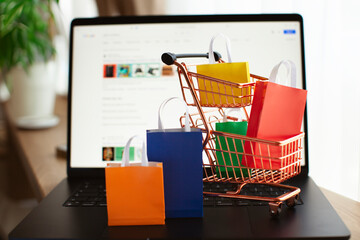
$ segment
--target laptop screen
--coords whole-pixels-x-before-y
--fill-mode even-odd
[[[127,18],[75,20],[72,25],[70,87],[71,106],[70,111],[70,168],[104,168],[109,161],[121,161],[123,148],[129,138],[134,135],[145,136],[146,129],[156,129],[158,125],[158,108],[165,99],[172,97],[182,97],[178,76],[175,68],[167,67],[160,61],[163,52],[184,53],[208,53],[211,38],[221,32],[231,40],[231,57],[233,62],[249,62],[250,72],[268,78],[273,67],[282,60],[292,60],[296,66],[297,87],[304,88],[304,67],[301,17],[296,15],[297,20],[286,20],[290,15],[279,16],[274,18],[246,16],[216,16],[159,17]],[[164,116],[165,127],[180,127],[179,118],[185,110],[174,107],[168,107]],[[225,41],[220,38],[215,40],[214,50],[220,53],[227,62]],[[135,161],[139,159],[138,142],[130,150],[130,160]],[[208,63],[208,59],[180,59],[188,64],[201,64]]]

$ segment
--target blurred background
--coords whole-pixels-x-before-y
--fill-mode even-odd
[[[305,55],[308,96],[308,101],[310,174],[317,184],[325,188],[360,202],[360,74],[358,74],[360,50],[359,44],[360,40],[360,1],[354,0],[319,0],[315,1],[307,0],[298,1],[294,0],[224,0],[220,1],[210,0],[127,0],[123,1],[117,0],[59,0],[55,10],[59,34],[55,40],[55,46],[57,53],[56,59],[58,70],[55,89],[57,94],[67,95],[68,44],[70,23],[73,18],[86,17],[127,15],[224,14],[273,13],[300,13],[304,19],[305,41]],[[15,173],[9,172],[10,165],[16,163],[7,147],[6,129],[0,107],[0,239],[6,239],[8,232],[38,203],[34,198],[24,173],[20,170]]]

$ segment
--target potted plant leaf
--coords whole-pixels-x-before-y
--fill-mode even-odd
[[[56,66],[54,61],[55,51],[53,43],[53,38],[55,34],[55,22],[52,7],[58,1],[50,0],[4,0],[0,2],[0,46],[1,50],[0,59],[0,77],[3,83],[0,87],[7,87],[10,93],[9,106],[17,124],[21,127],[40,128],[52,125],[56,125],[58,120],[53,114],[55,101],[55,75]]]

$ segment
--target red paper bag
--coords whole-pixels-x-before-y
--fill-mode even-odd
[[[302,89],[295,88],[296,84],[296,78],[295,67],[293,63],[288,61],[283,61],[276,65],[273,69],[268,82],[256,82],[253,102],[248,125],[247,136],[262,139],[274,141],[281,141],[294,136],[300,133],[302,124],[306,101],[307,91]],[[284,163],[282,163],[280,158],[284,155],[280,146],[270,146],[259,143],[253,143],[245,142],[245,152],[252,155],[244,155],[243,164],[248,167],[252,168],[271,169],[275,170],[284,167]],[[289,71],[291,69],[291,87],[286,86],[275,83],[279,66],[285,64]],[[268,157],[259,157],[264,155]]]

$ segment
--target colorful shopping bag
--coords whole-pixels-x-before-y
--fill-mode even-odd
[[[145,145],[143,143],[142,154],[142,163],[129,163],[129,151],[130,143],[134,137],[132,137],[125,146],[122,163],[109,163],[105,170],[107,200],[108,226],[137,225],[161,225],[165,224],[165,206],[164,199],[163,170],[162,163],[158,162],[148,162]]]
[[[216,169],[218,177],[221,178],[237,177],[242,179],[247,177],[251,174],[251,170],[244,167],[240,170],[239,166],[243,166],[242,162],[242,154],[235,154],[243,152],[243,141],[240,139],[233,139],[232,137],[216,136],[215,143],[216,141],[216,156],[218,168]],[[216,131],[235,134],[246,136],[248,121],[231,122],[225,121],[227,122],[220,122],[215,124]],[[228,166],[226,168],[221,166],[222,165]],[[231,152],[231,154],[228,153]]]
[[[214,78],[224,80],[231,83],[250,83],[250,75],[248,62],[232,62],[230,52],[230,41],[224,34],[218,34],[211,39],[209,50],[209,64],[197,65],[197,73],[203,75]],[[223,82],[211,81],[204,78],[198,77],[198,82],[200,94],[200,103],[203,105],[217,105],[240,104],[243,106],[249,105],[251,101],[250,92],[250,88],[248,87],[239,88],[236,84],[232,86]],[[228,57],[228,63],[215,63],[213,47],[213,41],[219,36],[225,37],[226,43]]]
[[[203,217],[203,190],[202,151],[202,133],[199,129],[189,128],[189,122],[188,109],[186,115],[185,128],[175,129],[164,129],[162,125],[161,116],[161,112],[166,103],[174,98],[166,100],[160,107],[159,112],[159,129],[147,131],[147,150],[149,159],[153,161],[163,162],[164,173],[165,207],[166,218]]]
[[[307,91],[305,90],[296,88],[296,72],[294,63],[290,61],[282,61],[274,67],[269,78],[269,82],[256,82],[254,96],[248,127],[247,136],[262,139],[274,141],[281,141],[294,136],[300,133],[306,103]],[[281,146],[273,146],[267,147],[269,145],[245,142],[245,152],[249,154],[258,156],[263,155],[270,156],[270,158],[261,158],[253,156],[243,156],[244,160],[242,162],[245,166],[253,168],[272,169],[279,169],[285,165],[281,161],[280,157],[284,155],[281,151]],[[286,65],[288,72],[291,71],[291,87],[286,86],[275,83],[279,69],[281,65]]]

